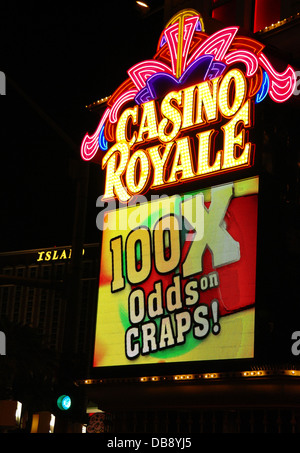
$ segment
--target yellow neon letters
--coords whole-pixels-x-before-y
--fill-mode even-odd
[[[251,162],[253,148],[250,142],[246,143],[245,128],[251,127],[251,102],[247,97],[247,81],[240,69],[232,69],[223,76],[192,86],[168,93],[160,102],[152,100],[134,108],[129,108],[122,112],[116,128],[116,142],[106,153],[102,162],[102,168],[106,168],[106,180],[103,201],[116,197],[123,202],[129,201],[132,196],[143,193],[150,187],[157,188],[164,185],[206,176],[219,172],[249,166]],[[210,126],[220,121],[224,121],[219,129],[223,134],[223,147],[220,151],[213,150],[214,138],[218,131]],[[186,135],[187,131],[193,132],[194,141],[190,134]]]

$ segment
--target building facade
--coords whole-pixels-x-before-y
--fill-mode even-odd
[[[6,252],[0,254],[1,277],[0,288],[0,309],[1,319],[6,318],[9,322],[34,328],[41,336],[45,342],[45,346],[60,354],[64,351],[64,337],[65,327],[70,315],[67,310],[67,286],[70,281],[70,273],[72,253],[71,246]],[[93,334],[90,329],[91,314],[95,308],[95,300],[97,292],[99,271],[98,244],[88,244],[83,247],[80,289],[80,313],[78,326],[74,326],[77,340],[74,351],[79,354],[87,351],[91,351]]]

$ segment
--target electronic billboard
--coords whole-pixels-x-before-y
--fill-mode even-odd
[[[201,14],[189,9],[178,12],[168,23],[159,38],[155,57],[136,64],[128,70],[128,77],[106,101],[106,108],[94,133],[85,135],[81,147],[81,159],[99,163],[106,179],[100,205],[102,209],[96,221],[101,232],[100,272],[95,339],[94,368],[199,361],[254,358],[258,202],[260,181],[259,174],[255,172],[255,109],[267,96],[275,103],[285,102],[293,93],[296,81],[294,70],[288,65],[283,73],[276,70],[264,52],[264,45],[251,37],[242,35],[238,26],[227,27],[210,35],[206,34]]]

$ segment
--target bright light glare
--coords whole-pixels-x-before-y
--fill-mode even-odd
[[[51,413],[49,428],[49,433],[54,433],[55,421],[55,416],[52,414]]]
[[[17,403],[16,414],[15,412],[15,417],[17,424],[19,424],[21,419],[22,407],[22,403],[18,401]]]
[[[150,7],[145,3],[140,1],[136,1],[137,4],[145,8],[146,8]]]

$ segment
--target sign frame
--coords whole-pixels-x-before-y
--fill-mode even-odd
[[[202,190],[222,186],[232,182],[258,177],[259,167],[256,152],[257,143],[254,122],[255,111],[267,96],[275,103],[285,102],[292,96],[297,79],[293,69],[289,64],[281,74],[275,69],[263,51],[265,46],[252,38],[239,35],[239,27],[228,27],[209,36],[205,33],[203,19],[197,11],[188,9],[179,12],[168,23],[162,33],[157,46],[157,52],[153,59],[138,63],[128,70],[129,77],[107,100],[107,106],[93,135],[86,134],[81,144],[81,156],[83,160],[97,162],[107,174],[102,202],[108,204],[107,212],[116,207],[115,202],[125,207],[141,198],[148,200],[155,194],[184,195],[195,189]],[[188,361],[156,364],[124,365],[117,364],[100,366],[94,364],[94,371],[101,374],[140,374],[145,367],[157,370],[196,369],[202,369],[214,363],[214,368],[255,358],[254,348],[251,356],[212,359],[199,361]],[[119,291],[112,286],[117,281],[114,275],[110,292]],[[253,349],[255,345],[255,334],[253,330]],[[223,144],[219,145],[222,132]]]

